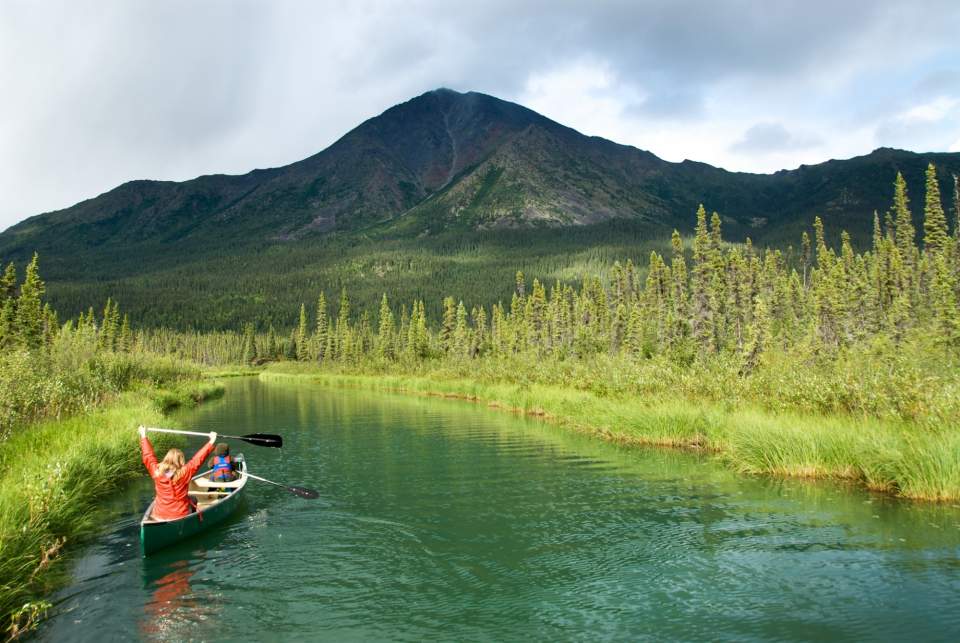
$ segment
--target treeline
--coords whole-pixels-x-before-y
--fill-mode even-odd
[[[12,263],[7,265],[0,280],[0,444],[16,429],[43,418],[58,417],[91,410],[107,398],[140,382],[163,385],[198,375],[198,369],[190,364],[146,351],[131,328],[128,315],[121,315],[118,304],[109,298],[99,316],[90,308],[76,319],[60,324],[57,314],[44,299],[46,287],[39,273],[39,258],[35,254],[25,269],[23,280],[19,282],[16,266]]]
[[[812,237],[804,231],[798,251],[756,250],[750,242],[734,246],[723,241],[719,214],[698,210],[690,263],[680,234],[674,231],[670,256],[652,252],[644,272],[631,261],[613,264],[606,284],[590,276],[577,288],[559,281],[549,286],[535,279],[529,284],[518,271],[510,302],[467,306],[462,299],[444,298],[439,319],[431,319],[422,298],[394,309],[385,293],[375,316],[366,310],[354,315],[349,293],[343,288],[334,307],[322,292],[312,310],[301,304],[298,325],[288,334],[256,332],[251,323],[239,334],[213,336],[221,346],[217,354],[237,356],[244,363],[281,359],[356,364],[367,361],[408,363],[441,358],[463,360],[519,354],[571,358],[607,353],[639,359],[664,356],[683,365],[721,353],[740,357],[744,373],[756,368],[768,350],[798,348],[817,354],[830,354],[858,342],[883,339],[895,346],[910,336],[925,338],[932,345],[955,348],[960,342],[960,227],[955,220],[950,233],[934,166],[928,166],[923,212],[922,245],[918,245],[906,184],[899,173],[895,180],[892,208],[881,217],[875,212],[872,248],[858,254],[844,233],[838,250],[827,246],[821,220],[815,218]],[[960,189],[955,178],[953,188],[954,219],[960,207]],[[171,350],[155,337],[152,342],[156,350]],[[169,333],[166,341],[174,344],[181,340]],[[205,342],[195,336],[194,350]]]
[[[94,345],[102,349],[128,351],[133,348],[134,339],[128,315],[124,314],[121,320],[118,304],[109,297],[99,322],[91,306],[85,314],[81,313],[75,322],[70,320],[60,328],[57,313],[43,299],[46,287],[39,274],[39,256],[35,254],[26,268],[24,278],[18,287],[16,265],[12,262],[8,263],[0,280],[0,353],[7,353],[18,350],[40,350],[50,347],[61,333],[73,333],[90,338]]]
[[[616,221],[580,229],[530,229],[450,232],[423,238],[357,239],[328,234],[306,242],[285,242],[261,248],[217,249],[185,242],[149,250],[147,258],[98,254],[98,249],[76,249],[84,267],[76,268],[76,261],[42,257],[45,275],[51,278],[49,301],[62,315],[74,318],[92,302],[102,302],[108,295],[121,302],[134,327],[168,328],[186,331],[218,332],[223,329],[240,329],[248,321],[265,333],[270,326],[284,330],[296,325],[299,302],[314,301],[322,288],[335,298],[345,285],[354,307],[375,310],[384,291],[396,302],[424,299],[432,319],[441,315],[440,304],[446,293],[477,293],[477,302],[489,305],[500,299],[510,299],[514,271],[573,282],[583,274],[600,274],[609,269],[615,259],[630,257],[638,261],[652,250],[667,248],[669,229],[656,228],[646,221]]]

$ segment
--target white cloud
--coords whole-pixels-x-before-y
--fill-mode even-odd
[[[454,6],[434,0],[400,3],[372,0],[361,3],[233,0],[40,0],[34,1],[0,1],[0,77],[4,82],[0,111],[0,229],[32,214],[69,205],[134,178],[184,179],[204,173],[240,171],[288,163],[318,152],[360,122],[403,100],[440,86],[480,91],[519,102],[584,132],[647,149],[669,160],[694,159],[737,170],[768,171],[868,152],[879,143],[912,149],[944,150],[960,137],[960,77],[955,70],[960,51],[955,31],[960,5],[954,0],[902,3],[867,0],[782,2],[675,0],[585,3],[561,0],[491,0]],[[779,123],[787,132],[786,146],[734,147],[757,123]]]
[[[960,98],[941,96],[932,101],[923,104],[917,105],[899,114],[896,118],[906,123],[928,123],[941,121],[952,112],[960,103]]]
[[[731,146],[731,150],[735,152],[766,154],[807,148],[819,145],[821,141],[812,135],[791,133],[782,123],[770,122],[756,123],[746,130],[741,138]]]

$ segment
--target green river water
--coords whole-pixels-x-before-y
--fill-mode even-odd
[[[388,640],[958,640],[960,636],[960,506],[913,504],[835,484],[749,478],[736,475],[709,458],[679,452],[623,448],[475,404],[243,379],[230,382],[225,397],[182,415],[186,427],[224,433],[277,432],[286,438],[283,451],[234,445],[246,455],[251,472],[276,480],[316,488],[322,497],[311,502],[251,480],[239,512],[218,530],[142,560],[138,550],[138,521],[152,494],[146,476],[108,504],[104,534],[73,556],[70,584],[51,598],[54,612],[36,636],[49,641],[192,640],[223,641]]]

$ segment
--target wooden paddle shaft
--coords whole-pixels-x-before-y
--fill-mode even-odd
[[[191,435],[209,438],[210,433],[204,433],[188,431],[168,429],[161,428],[145,427],[146,431],[151,432],[155,432],[175,434]]]

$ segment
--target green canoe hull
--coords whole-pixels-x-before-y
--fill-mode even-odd
[[[235,511],[241,500],[246,480],[246,468],[244,463],[241,470],[242,485],[238,487],[229,495],[197,512],[176,520],[164,521],[156,521],[148,520],[153,508],[153,503],[148,507],[141,522],[140,537],[142,555],[147,556],[155,552],[209,530],[224,521]]]

